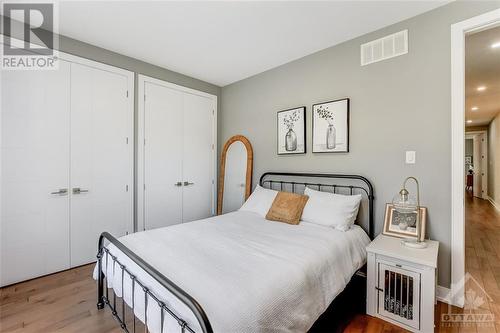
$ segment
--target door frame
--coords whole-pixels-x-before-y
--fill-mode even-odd
[[[481,152],[484,157],[479,161],[481,161],[480,165],[482,174],[481,184],[481,188],[482,192],[480,196],[475,196],[487,200],[488,198],[488,134],[486,130],[481,130],[479,131],[475,131],[465,132],[465,138],[473,140],[475,147],[476,142],[479,138],[480,135],[483,135],[484,140],[481,144]],[[474,151],[474,156],[476,153]],[[474,165],[477,163],[473,163]]]
[[[137,163],[136,168],[137,172],[136,177],[137,181],[136,186],[137,190],[136,211],[136,218],[137,222],[136,227],[136,231],[145,230],[145,220],[144,216],[145,212],[144,205],[145,175],[144,163],[145,129],[145,84],[150,83],[179,91],[204,97],[211,99],[213,104],[213,122],[212,126],[213,142],[213,152],[212,157],[213,161],[212,204],[212,215],[215,215],[215,211],[217,196],[216,178],[217,172],[217,118],[218,112],[217,105],[217,96],[212,94],[207,93],[175,84],[138,73],[138,96],[137,135]]]
[[[465,244],[464,239],[465,235],[464,192],[464,175],[465,171],[464,163],[465,149],[464,145],[465,135],[465,34],[472,32],[482,30],[500,23],[500,8],[471,18],[451,25],[451,292],[450,299],[452,304],[460,307],[464,305],[464,292],[463,284],[465,276]]]

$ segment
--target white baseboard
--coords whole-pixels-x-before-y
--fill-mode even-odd
[[[490,203],[494,206],[496,210],[500,212],[500,204],[496,202],[490,197],[489,196],[487,197]]]
[[[463,307],[463,300],[459,300],[452,298],[451,293],[451,289],[441,286],[438,285],[436,289],[436,298],[438,301],[461,308]]]
[[[450,289],[445,287],[441,286],[438,285],[436,289],[436,296],[437,300],[448,304],[451,304],[451,293]]]

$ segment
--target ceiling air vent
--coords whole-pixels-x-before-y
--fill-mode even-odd
[[[369,42],[361,45],[361,65],[363,66],[384,60],[408,53],[408,30],[404,30],[394,34]]]

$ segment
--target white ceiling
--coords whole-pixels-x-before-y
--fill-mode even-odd
[[[59,28],[61,34],[221,86],[229,84],[334,45],[435,8],[450,1],[319,1],[209,2],[134,1],[130,2],[106,1],[66,1],[60,3]]]
[[[494,117],[500,112],[500,47],[492,49],[491,45],[500,42],[500,26],[466,36],[466,53],[465,66],[466,74],[465,78],[466,108],[466,120],[472,120],[472,123],[466,122],[466,126],[479,126],[489,124]],[[479,86],[483,86],[487,89],[483,91],[476,90]],[[477,107],[479,110],[473,111],[471,107]]]

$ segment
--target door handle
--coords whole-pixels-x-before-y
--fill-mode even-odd
[[[178,182],[173,185],[177,187],[178,187],[182,186],[182,182]]]
[[[194,183],[192,182],[184,181],[183,185],[185,186],[194,185]]]
[[[77,187],[72,189],[73,194],[78,194],[85,193],[89,192],[89,190],[78,188],[80,187]]]
[[[67,189],[59,189],[58,191],[52,192],[49,194],[56,195],[66,195],[68,191]]]

